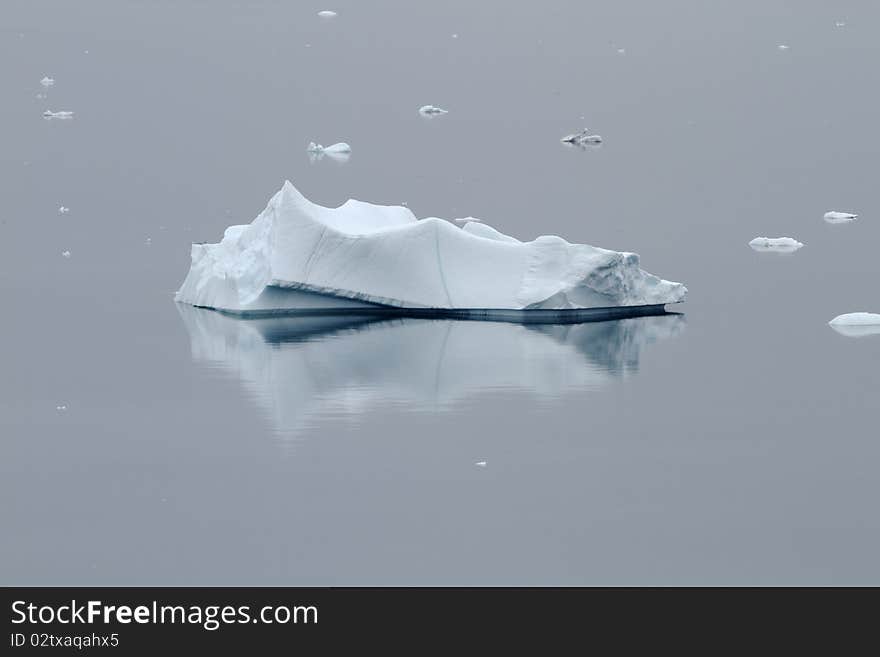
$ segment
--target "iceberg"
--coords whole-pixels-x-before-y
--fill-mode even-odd
[[[42,115],[46,120],[57,119],[72,119],[74,113],[71,111],[57,111],[45,110]]]
[[[880,334],[880,314],[864,312],[855,312],[837,316],[829,322],[830,326],[839,333],[848,337],[860,337],[871,335]]]
[[[322,160],[325,156],[330,159],[339,162],[347,162],[351,155],[351,148],[349,144],[342,142],[325,147],[310,141],[307,151],[311,163]]]
[[[40,80],[40,84],[45,87],[53,86],[55,82],[55,80],[54,79],[47,76],[46,76]]]
[[[310,142],[307,151],[314,154],[347,154],[351,152],[351,148],[349,144],[344,142],[335,143],[325,147],[323,145]]]
[[[419,108],[419,113],[426,115],[431,115],[444,114],[448,113],[448,111],[439,107],[431,105],[426,105]]]
[[[824,214],[824,218],[826,222],[835,224],[840,223],[848,223],[857,219],[859,215],[851,213],[836,211],[829,211]]]
[[[588,129],[584,129],[580,133],[567,135],[560,140],[561,142],[575,145],[594,144],[602,143],[603,139],[600,135],[590,135]]]
[[[757,237],[749,242],[749,246],[756,251],[780,253],[791,253],[803,247],[803,243],[789,237],[772,238],[764,237]]]
[[[175,298],[179,302],[240,315],[359,312],[521,321],[582,321],[586,318],[612,318],[664,313],[665,305],[684,301],[688,290],[681,284],[665,280],[641,270],[639,255],[570,243],[558,236],[543,236],[526,243],[473,220],[461,226],[436,217],[418,219],[404,206],[381,206],[350,199],[335,209],[311,203],[288,180],[251,224],[230,226],[218,244],[197,243],[191,246],[191,267]]]

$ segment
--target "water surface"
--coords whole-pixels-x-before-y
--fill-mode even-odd
[[[876,185],[880,10],[866,2],[594,3],[338,2],[336,19],[320,20],[308,2],[61,2],[8,0],[0,10],[0,180],[0,287],[5,303],[0,354],[0,582],[13,584],[880,584],[880,537],[877,421],[879,337],[847,338],[825,324],[838,313],[878,310],[880,211]],[[175,305],[171,297],[187,271],[190,241],[217,241],[228,224],[251,221],[286,178],[319,204],[337,205],[349,199],[406,204],[419,216],[476,216],[523,240],[542,234],[641,253],[645,269],[689,286],[684,315],[559,328],[417,320],[312,326],[291,321],[245,323]],[[761,235],[794,237],[806,245],[795,254],[756,253],[747,242]],[[599,148],[567,149],[558,138],[587,126],[606,139]],[[350,159],[308,158],[308,141],[351,143]],[[821,216],[831,208],[862,214],[852,225],[828,225]],[[43,120],[44,109],[75,111],[70,121]],[[427,119],[416,110],[429,102],[450,113]]]

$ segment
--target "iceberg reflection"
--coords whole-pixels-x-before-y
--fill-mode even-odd
[[[242,319],[182,304],[176,304],[190,335],[193,361],[211,367],[218,367],[238,377],[280,435],[295,435],[327,416],[356,416],[384,405],[405,405],[407,409],[442,411],[485,391],[524,391],[549,400],[573,390],[594,389],[637,371],[642,347],[681,332],[685,325],[684,316],[675,314],[610,321],[560,325],[528,325],[492,322],[400,318],[389,319],[352,315]]]

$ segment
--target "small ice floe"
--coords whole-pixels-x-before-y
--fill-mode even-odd
[[[326,156],[334,160],[342,162],[347,161],[351,153],[351,149],[350,145],[344,142],[335,143],[326,147],[320,144],[314,142],[310,142],[307,151],[312,162],[322,159]]]
[[[837,332],[848,337],[861,337],[880,334],[880,314],[864,312],[855,312],[837,316],[828,323]]]
[[[72,119],[74,113],[71,111],[57,111],[45,110],[42,115],[45,118],[49,120],[56,119],[60,119],[64,120],[68,119]]]
[[[152,241],[150,237],[147,237],[145,241],[146,245],[151,245]]]
[[[68,408],[66,404],[56,405],[56,411],[62,412],[67,410],[67,408]]]
[[[846,26],[846,22],[842,21],[836,21],[835,23],[835,27],[840,28],[844,27]]]
[[[448,111],[439,107],[431,105],[426,105],[419,108],[419,113],[423,115],[435,115],[444,114],[448,113]]]
[[[64,250],[61,255],[65,258],[70,258],[71,256],[71,252],[68,250]]]
[[[784,51],[789,49],[789,46],[785,44],[781,44],[777,46],[778,50]]]
[[[58,213],[61,214],[66,214],[70,212],[69,208],[62,205],[58,209]]]
[[[457,33],[453,33],[450,38],[457,39],[459,35]]]
[[[487,461],[483,460],[475,462],[475,466],[485,468],[487,465]]]
[[[40,80],[40,84],[45,87],[49,87],[53,85],[54,85],[55,81],[54,79],[47,76]]]
[[[596,144],[601,144],[603,140],[601,136],[594,134],[590,134],[588,130],[584,129],[579,133],[567,135],[560,140],[561,142],[575,145]]]
[[[626,52],[625,48],[618,48],[617,51],[617,53],[622,55],[626,53]]]
[[[829,211],[824,214],[825,221],[829,223],[835,224],[852,222],[858,218],[858,214],[836,211]]]
[[[307,151],[313,153],[351,153],[351,148],[349,144],[344,142],[335,143],[325,147],[323,145],[310,142]]]
[[[803,243],[789,237],[772,238],[764,237],[757,237],[749,242],[749,246],[756,251],[780,253],[792,253],[803,247]]]
[[[332,18],[337,16],[339,14],[335,11],[331,10],[322,10],[317,13],[318,16],[322,18]]]

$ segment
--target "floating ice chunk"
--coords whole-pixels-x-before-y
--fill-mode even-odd
[[[859,215],[851,213],[836,211],[829,211],[824,214],[824,218],[826,222],[835,224],[840,223],[848,223],[857,219]]]
[[[562,142],[576,145],[591,144],[597,144],[602,143],[603,140],[601,136],[593,134],[591,135],[587,129],[585,129],[579,133],[567,135],[560,140]]]
[[[856,312],[837,316],[828,323],[838,332],[849,337],[863,337],[863,336],[880,334],[880,314],[864,312]]]
[[[425,105],[419,108],[419,113],[426,115],[433,115],[444,114],[448,113],[448,111],[439,107],[431,105]]]
[[[318,153],[335,154],[351,153],[351,148],[348,143],[342,142],[337,143],[324,147],[323,145],[310,142],[307,151],[311,153],[320,154]]]
[[[71,111],[55,111],[47,110],[43,112],[42,116],[47,119],[72,119],[74,113]]]
[[[464,217],[462,218],[455,218],[454,221],[459,223],[480,222],[483,220],[477,218],[471,217]]]
[[[459,35],[457,33],[453,33],[450,38],[457,39]]]
[[[487,461],[484,460],[475,462],[476,467],[481,467],[485,468],[487,465]]]
[[[53,78],[47,77],[45,77],[40,80],[40,84],[45,87],[48,87],[54,85],[55,81]]]
[[[66,214],[70,212],[69,208],[62,205],[58,209],[58,213],[61,214]]]
[[[803,247],[803,243],[789,237],[772,238],[764,237],[757,237],[749,242],[750,247],[757,251],[785,253],[791,253]]]
[[[351,152],[351,148],[347,143],[341,142],[325,147],[323,145],[310,142],[307,150],[311,162],[319,161],[325,157],[341,162],[345,162],[349,159]]]
[[[876,326],[880,327],[880,314],[865,312],[854,312],[840,315],[831,320],[830,325],[857,325],[861,326],[868,325]]]
[[[579,133],[570,134],[565,136],[560,139],[561,142],[566,143],[575,143],[579,142],[582,138],[588,134],[588,130],[584,129]]]
[[[308,200],[287,181],[251,225],[228,228],[220,244],[193,244],[191,269],[176,296],[177,301],[241,314],[340,307],[400,309],[435,314],[446,311],[483,317],[493,313],[521,320],[539,310],[547,317],[557,318],[559,311],[582,310],[584,315],[623,316],[642,313],[618,309],[646,305],[659,312],[664,304],[684,301],[687,291],[682,284],[663,280],[640,269],[639,255],[570,243],[557,236],[542,236],[530,242],[509,239],[488,239],[469,223],[462,228],[435,217],[418,220],[409,209],[399,206],[382,206],[351,200],[336,209],[319,206]]]
[[[617,51],[618,54],[625,54],[626,51],[625,48],[618,48]]]
[[[335,11],[331,10],[322,10],[317,13],[317,15],[323,18],[332,18],[337,16],[339,14]]]
[[[344,142],[339,142],[331,145],[324,148],[324,152],[329,154],[332,153],[351,153],[351,148],[349,144]]]
[[[842,21],[836,21],[835,23],[835,27],[840,28],[844,27],[846,26],[846,22]]]
[[[781,44],[777,46],[778,49],[784,51],[789,49],[789,46],[784,44]]]
[[[71,252],[68,250],[66,250],[62,252],[62,256],[66,258],[70,258],[71,256]]]

